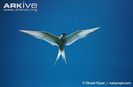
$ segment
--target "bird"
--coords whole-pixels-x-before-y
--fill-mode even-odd
[[[69,46],[78,40],[83,38],[89,35],[91,35],[89,34],[99,29],[101,27],[97,27],[95,28],[86,29],[82,30],[78,30],[68,35],[65,33],[63,33],[59,36],[57,36],[51,33],[44,31],[39,31],[25,30],[18,30],[21,32],[25,33],[38,39],[43,40],[51,44],[51,45],[59,47],[59,49],[55,62],[56,65],[56,63],[59,59],[61,55],[62,57],[62,58],[65,62],[66,65],[67,63],[67,61],[66,60],[64,47],[67,46]]]

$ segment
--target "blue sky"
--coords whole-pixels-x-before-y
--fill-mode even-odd
[[[38,1],[32,0],[28,2],[34,2],[38,3],[38,12],[6,12],[0,11],[1,15],[0,17],[1,41],[1,54],[0,63],[2,74],[1,72],[1,77],[2,87],[54,87],[82,87],[82,81],[88,80],[89,81],[133,81],[132,77],[133,69],[133,53],[133,39],[132,41],[133,33],[133,25],[132,27],[133,19],[133,1],[131,0],[66,0],[48,0]],[[22,33],[18,30],[22,29],[46,31],[50,32],[56,35],[59,35],[64,32],[69,34],[77,30],[92,28],[101,27],[99,30],[93,33],[89,36],[85,38],[78,41],[70,46],[65,48],[65,51],[68,64],[66,66],[64,62],[61,57],[56,66],[54,64],[58,51],[58,48],[51,45],[44,41],[39,40]],[[13,3],[18,1],[12,0]],[[2,6],[5,1],[2,1]]]

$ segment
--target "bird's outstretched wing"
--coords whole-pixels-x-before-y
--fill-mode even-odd
[[[79,30],[67,36],[66,38],[67,42],[66,40],[66,45],[70,45],[76,41],[80,39],[85,37],[96,30],[100,28],[101,27],[96,27],[98,28],[94,28],[83,30]]]
[[[47,32],[42,31],[44,32],[41,31],[37,31],[25,30],[24,30],[20,30],[20,31],[32,36],[38,39],[45,40],[46,41],[52,45],[59,46],[57,45],[58,37],[59,36],[56,36]]]

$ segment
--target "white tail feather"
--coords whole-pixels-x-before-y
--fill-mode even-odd
[[[64,50],[61,52],[62,56],[62,57],[65,62],[65,64],[67,64],[65,56],[65,52]]]
[[[65,62],[65,64],[67,64],[65,56],[65,54],[64,49],[62,52],[59,48],[59,51],[57,57],[55,61],[55,65],[56,63],[62,54],[62,58]]]

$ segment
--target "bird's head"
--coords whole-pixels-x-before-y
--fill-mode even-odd
[[[64,37],[66,36],[66,33],[62,33],[61,36]]]

